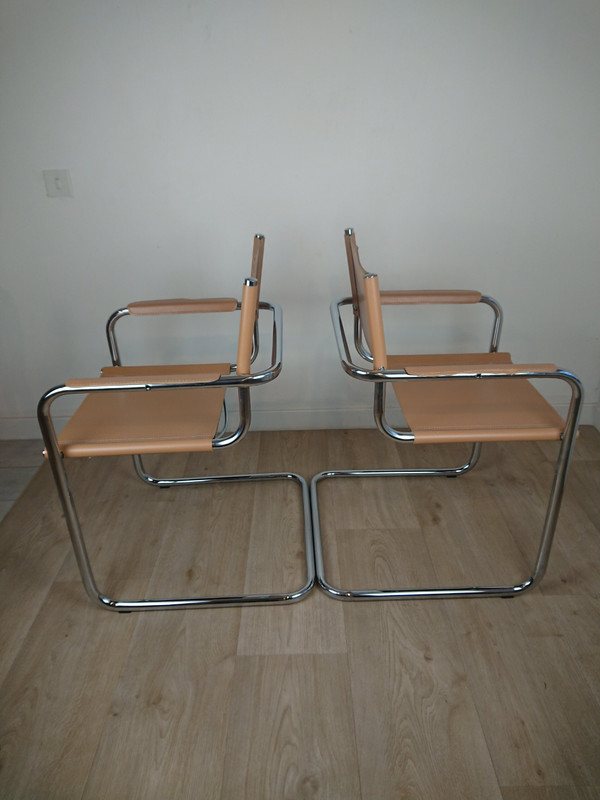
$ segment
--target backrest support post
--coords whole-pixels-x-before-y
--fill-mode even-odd
[[[236,373],[239,375],[250,375],[253,341],[253,334],[258,306],[258,302],[259,282],[255,277],[245,279],[244,283],[242,293],[238,347],[236,366]]]

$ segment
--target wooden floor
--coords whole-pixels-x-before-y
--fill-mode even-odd
[[[588,426],[580,435],[549,569],[541,588],[516,599],[341,603],[317,591],[294,606],[190,610],[121,615],[95,608],[83,593],[47,465],[43,466],[1,523],[0,798],[112,800],[292,799],[567,800],[600,798],[600,433]],[[457,480],[429,479],[329,481],[321,489],[326,554],[333,575],[356,586],[391,585],[403,582],[513,580],[523,577],[543,516],[543,494],[552,473],[553,445],[486,445],[477,470]],[[129,458],[70,462],[73,484],[100,588],[131,597],[167,593],[289,589],[301,583],[301,535],[298,492],[292,483],[155,490],[132,475]],[[173,473],[186,467],[199,473],[290,469],[309,477],[323,468],[462,463],[462,449],[435,446],[399,449],[372,431],[254,433],[228,453],[154,459],[156,470]]]
[[[43,462],[43,443],[41,439],[37,440],[0,440],[0,522],[8,512],[14,503],[21,495]]]

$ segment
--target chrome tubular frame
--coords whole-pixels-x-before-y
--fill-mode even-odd
[[[343,305],[352,305],[353,309],[354,317],[353,335],[356,352],[366,361],[373,362],[372,356],[365,344],[358,310],[354,305],[351,298],[344,298],[332,304],[332,315],[334,306],[338,308]],[[489,348],[489,352],[497,352],[503,321],[503,313],[500,304],[493,298],[482,295],[478,303],[483,303],[491,307],[494,313],[494,320],[490,344]],[[334,318],[334,326],[337,324]]]
[[[116,335],[116,326],[119,320],[131,315],[129,308],[125,307],[116,310],[110,316],[107,321],[105,330],[110,354],[113,366],[122,366],[120,353]],[[259,327],[257,321],[254,326],[253,339],[253,344],[251,358],[251,364],[254,363],[259,351]],[[271,308],[273,304],[266,302],[259,302],[259,308],[267,309]],[[240,310],[241,304],[238,302],[237,310]]]
[[[242,439],[250,428],[251,418],[250,396],[247,388],[238,388],[240,417],[237,429],[228,435],[219,435],[213,439],[213,448],[228,446]],[[142,457],[138,454],[131,456],[137,476],[145,483],[162,488],[179,485],[190,485],[212,481],[214,479],[205,477],[201,478],[161,478],[150,476],[143,465]],[[226,419],[227,417],[227,408],[224,402],[223,407]]]
[[[555,471],[536,557],[529,577],[512,585],[439,587],[357,590],[334,587],[326,577],[322,543],[318,496],[318,487],[321,481],[334,478],[435,477],[456,477],[469,471],[477,464],[482,444],[474,443],[469,459],[464,465],[457,467],[429,469],[353,470],[332,470],[320,472],[313,477],[310,487],[317,585],[331,597],[343,600],[360,600],[489,597],[511,597],[521,594],[537,585],[545,574],[553,541],[568,471],[573,452],[583,401],[583,386],[576,376],[564,370],[554,372],[540,373],[523,372],[510,375],[502,374],[485,375],[486,379],[511,379],[526,378],[563,380],[571,387],[571,401],[555,467]],[[343,368],[351,377],[374,382],[374,416],[378,429],[385,435],[398,441],[413,442],[415,437],[410,430],[396,430],[387,423],[385,416],[385,390],[387,381],[402,380],[477,380],[481,376],[468,374],[428,377],[416,377],[401,371],[366,369],[353,363],[341,318],[340,307],[351,303],[350,297],[331,304],[331,312],[337,344]],[[497,348],[502,324],[502,313],[499,305],[489,297],[481,300],[494,308],[495,318],[490,351],[494,352]]]
[[[479,302],[490,306],[494,312],[494,322],[489,350],[489,352],[498,352],[499,341],[503,322],[503,313],[500,304],[490,296],[482,296]]]
[[[295,482],[300,488],[304,524],[303,533],[306,561],[306,576],[304,584],[300,588],[289,591],[256,594],[129,600],[111,598],[98,589],[91,565],[69,482],[63,456],[60,450],[51,415],[51,406],[59,397],[96,391],[143,391],[173,388],[185,389],[204,384],[191,381],[190,384],[134,384],[125,387],[111,384],[72,388],[63,385],[47,391],[38,404],[38,419],[83,584],[88,596],[101,607],[120,612],[184,608],[279,604],[286,604],[300,601],[315,585],[315,567],[308,483],[301,475],[287,472],[173,478],[153,478],[145,471],[140,455],[133,456],[136,472],[145,483],[160,487],[187,486],[203,484],[287,480]],[[251,415],[249,393],[249,386],[273,380],[281,371],[281,340],[278,334],[281,323],[281,309],[276,304],[261,302],[260,307],[273,312],[273,328],[272,365],[262,372],[247,376],[229,375],[207,385],[238,386],[240,420],[237,430],[230,434],[213,440],[213,447],[226,446],[240,440],[248,430]],[[118,311],[106,327],[114,333],[114,323],[120,316]],[[114,361],[119,362],[118,348],[113,340]]]
[[[371,354],[365,346],[362,328],[360,320],[357,310],[355,310],[354,325],[354,345],[357,352],[365,361],[373,362],[373,358]]]
[[[115,327],[118,321],[126,316],[130,316],[130,312],[127,307],[124,307],[116,310],[109,318],[106,324],[106,334],[111,358],[113,366],[122,366],[116,335]]]

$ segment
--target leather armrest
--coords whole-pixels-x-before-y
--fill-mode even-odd
[[[226,298],[210,298],[192,299],[180,298],[161,300],[138,301],[128,304],[127,309],[131,315],[149,315],[172,314],[227,312],[236,310],[238,306],[238,299],[225,297]]]
[[[401,291],[388,290],[380,292],[382,305],[396,305],[409,304],[413,305],[422,304],[470,304],[480,302],[482,296],[480,292],[468,290],[423,290]]]

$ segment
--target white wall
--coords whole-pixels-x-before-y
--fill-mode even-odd
[[[488,4],[475,0],[255,0],[53,0],[2,0],[0,4],[0,347],[0,438],[37,436],[35,405],[43,390],[70,376],[94,374],[107,360],[102,328],[109,311],[133,299],[165,296],[235,294],[248,268],[253,233],[267,235],[263,296],[282,303],[285,322],[285,369],[275,384],[255,394],[255,421],[262,427],[370,426],[370,390],[347,379],[338,365],[328,313],[330,299],[348,293],[342,229],[355,225],[365,267],[380,273],[383,288],[475,287],[500,299],[506,311],[504,346],[522,361],[554,361],[581,375],[587,391],[585,421],[599,423],[600,169],[600,3],[596,0],[507,0]],[[44,193],[42,169],[69,168],[75,197],[49,200]]]

